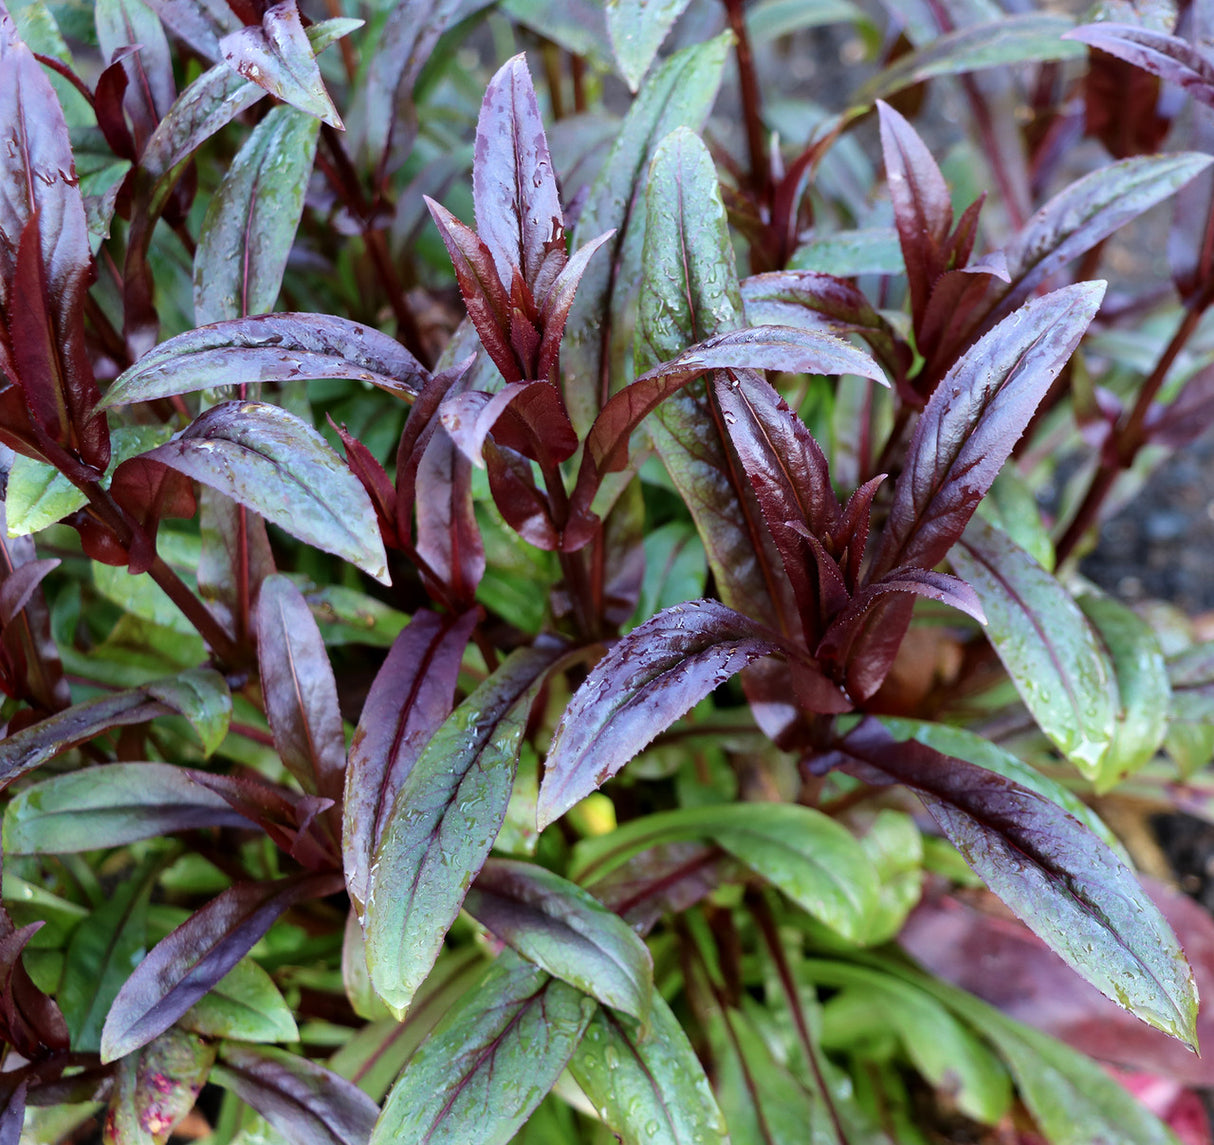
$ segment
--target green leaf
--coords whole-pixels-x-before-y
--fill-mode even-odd
[[[215,1059],[215,1049],[196,1035],[170,1028],[136,1054],[129,1055],[118,1066],[116,1083],[105,1123],[104,1145],[165,1145],[173,1131],[192,1109]]]
[[[247,1042],[293,1042],[299,1040],[299,1032],[290,1007],[268,973],[252,959],[243,958],[177,1022],[180,1027],[210,1038],[229,1038]]]
[[[636,92],[642,79],[652,63],[663,41],[676,21],[688,5],[689,0],[607,0],[606,13],[608,32],[619,69],[631,91]]]
[[[1061,39],[1062,34],[1074,26],[1073,21],[1065,16],[1033,13],[1021,15],[1004,15],[994,22],[975,24],[941,35],[923,47],[901,58],[863,86],[854,98],[853,104],[867,106],[932,77],[959,74],[1003,65],[1077,58],[1081,55],[1073,42]]]
[[[847,938],[858,941],[863,937],[877,895],[878,877],[870,859],[848,830],[818,811],[797,805],[755,802],[688,808],[646,816],[603,836],[586,839],[577,845],[569,874],[580,882],[602,878],[638,852],[654,846],[689,839],[712,840],[783,892],[806,911]]]
[[[340,556],[385,584],[389,582],[385,551],[374,510],[364,487],[315,429],[284,409],[263,403],[234,401],[221,404],[203,413],[180,436],[150,452],[148,456],[234,499],[306,543]]]
[[[153,859],[128,879],[119,884],[105,901],[74,930],[66,953],[62,980],[56,996],[71,1035],[71,1046],[78,1052],[96,1052],[100,1049],[102,1028],[109,1009],[122,985],[146,953],[147,933],[147,907],[154,877],[159,868],[159,859]]]
[[[891,227],[875,227],[863,229],[842,231],[820,237],[813,237],[796,249],[788,264],[788,269],[827,273],[840,277],[850,277],[861,274],[902,274],[905,268],[897,231]]]
[[[644,538],[645,570],[636,617],[638,623],[669,607],[703,597],[707,573],[707,564],[703,546],[693,527],[681,519],[646,532]]]
[[[631,1022],[598,1008],[569,1064],[570,1073],[609,1127],[629,1145],[644,1145],[659,1141],[666,1145],[711,1145],[727,1141],[727,1129],[704,1070],[680,1023],[660,995],[654,995],[649,1030],[643,1039]]]
[[[274,108],[257,126],[236,155],[207,209],[194,258],[194,316],[198,326],[273,311],[301,214],[308,178],[314,161],[320,120],[287,105]]]
[[[881,810],[858,841],[875,866],[879,880],[877,903],[872,912],[864,938],[864,945],[877,945],[895,937],[909,913],[922,897],[923,857],[923,838],[910,815],[887,808]]]
[[[464,900],[464,910],[531,962],[603,1003],[646,1023],[654,995],[652,959],[646,946],[626,923],[580,887],[542,868],[525,862],[489,860]]]
[[[909,719],[882,717],[881,722],[897,740],[916,740],[946,755],[962,759],[1002,776],[1056,803],[1100,838],[1128,865],[1129,859],[1121,842],[1097,814],[1078,795],[983,736],[963,728]]]
[[[7,854],[64,854],[124,845],[175,830],[214,825],[248,827],[248,821],[237,815],[223,798],[191,780],[187,770],[167,763],[137,762],[93,766],[54,777],[24,789],[8,804],[4,814],[3,851]]]
[[[899,977],[858,965],[807,959],[800,964],[801,973],[818,985],[855,990],[863,1000],[863,1010],[896,1033],[913,1065],[933,1085],[947,1089],[963,1113],[988,1125],[996,1124],[1008,1111],[1012,1098],[1008,1075],[991,1052],[974,1033],[958,1022],[936,998]]]
[[[579,1044],[596,1004],[585,995],[508,952],[502,954],[481,983],[453,1008],[411,1059],[388,1098],[371,1139],[371,1145],[394,1145],[398,1142],[425,1142],[429,1145],[505,1145],[554,1084]]]
[[[860,9],[848,0],[761,0],[746,9],[746,22],[748,33],[754,43],[763,43],[805,29],[836,23],[851,23],[876,28]]]
[[[706,118],[716,97],[732,37],[724,35],[674,54],[652,72],[620,126],[615,142],[593,184],[574,232],[573,250],[613,228],[615,232],[603,253],[590,262],[579,284],[562,343],[562,386],[570,417],[581,438],[589,429],[604,399],[604,380],[615,377],[615,362],[626,364],[632,347],[632,305],[640,272],[646,216],[642,201],[650,160],[659,142],[678,126],[699,127]],[[605,336],[603,316],[609,316],[610,327]]]
[[[147,693],[172,708],[188,721],[201,740],[205,756],[209,756],[220,746],[227,734],[232,712],[232,699],[226,680],[214,669],[196,668],[182,672],[175,676],[151,682],[144,686]]]
[[[1103,593],[1091,591],[1078,596],[1078,603],[1105,649],[1112,665],[1119,701],[1113,741],[1094,783],[1098,792],[1107,791],[1152,760],[1167,735],[1172,692],[1160,643],[1149,624],[1123,605]]]
[[[957,573],[977,591],[988,620],[987,635],[1023,700],[1043,732],[1086,777],[1094,780],[1102,774],[1103,762],[1113,742],[1117,715],[1111,668],[1088,621],[1065,588],[1005,534],[975,517],[949,557]]]
[[[1178,1145],[1174,1134],[1098,1064],[1050,1037],[1014,1021],[972,995],[898,964],[891,964],[885,968],[945,1003],[993,1045],[1009,1068],[1021,1097],[1052,1145]]]
[[[531,705],[546,673],[564,649],[550,645],[516,651],[452,713],[431,739],[399,789],[372,864],[364,919],[368,968],[376,991],[399,1016],[407,1009],[417,988],[429,973],[472,880],[482,866],[499,831],[511,793],[517,760]]]

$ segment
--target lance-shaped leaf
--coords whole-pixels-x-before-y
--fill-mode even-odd
[[[148,136],[173,103],[176,92],[169,44],[160,20],[143,0],[101,0],[95,7],[95,20],[99,47],[104,60],[115,62],[115,53],[129,46],[139,46],[137,51],[127,53],[121,60],[121,67],[128,82],[122,102],[133,128],[134,157],[141,152]]]
[[[582,888],[538,866],[522,862],[489,859],[467,894],[463,909],[534,964],[607,1005],[624,1012],[646,1025],[654,998],[652,957],[630,926]]]
[[[31,1061],[43,1060],[66,1052],[70,1043],[68,1029],[56,1002],[34,984],[23,963],[22,955],[27,945],[44,923],[39,921],[15,930],[6,911],[0,915],[0,1035],[17,1052]]]
[[[536,97],[524,55],[519,54],[502,66],[488,84],[478,119],[473,170],[473,191],[478,234],[492,253],[500,282],[510,284],[517,269],[537,305],[541,305],[567,260],[563,218],[559,194]]]
[[[293,1042],[299,1040],[299,1032],[291,1009],[268,973],[251,958],[243,958],[225,976],[178,1021],[178,1026],[210,1038],[234,1038],[244,1042]]]
[[[596,665],[569,703],[553,738],[539,795],[537,818],[541,830],[613,776],[646,745],[724,681],[758,658],[784,654],[785,647],[777,634],[719,603],[705,600],[672,606],[631,631]]]
[[[505,1145],[551,1088],[574,1052],[596,1007],[593,999],[505,951],[476,989],[465,995],[409,1061],[387,1100],[370,1143],[382,1145],[404,1141],[424,1141],[431,1145]]]
[[[938,166],[923,140],[906,119],[884,102],[878,101],[881,138],[888,187],[906,269],[916,330],[921,327],[932,289],[940,277],[949,267],[949,240],[952,232],[953,210],[950,193]]]
[[[869,577],[878,578],[899,565],[934,566],[945,556],[990,487],[1047,390],[1072,353],[1103,299],[1104,283],[1080,283],[1032,300],[981,338],[939,383],[918,421],[895,492],[889,520]]]
[[[295,902],[332,893],[341,886],[340,880],[329,874],[289,878],[267,883],[238,883],[227,889],[157,944],[122,987],[108,1015],[102,1035],[101,1052],[103,1061],[113,1061],[149,1042],[179,1019],[251,949],[283,911]]]
[[[688,5],[689,0],[609,0],[606,6],[607,26],[613,52],[621,74],[631,91],[636,92],[667,34]]]
[[[577,846],[570,872],[579,882],[605,877],[639,851],[684,840],[710,840],[762,876],[808,912],[853,941],[863,941],[877,898],[880,877],[862,846],[846,828],[816,810],[793,804],[747,802],[680,809],[641,817],[608,834],[589,838]]]
[[[172,1132],[193,1108],[215,1059],[215,1049],[196,1035],[180,1030],[168,1030],[137,1054],[129,1056],[118,1066],[116,1083],[105,1122],[103,1145],[145,1145],[166,1145]]]
[[[264,520],[217,491],[204,487],[200,492],[199,522],[201,538],[201,551],[197,568],[199,594],[226,631],[243,641],[251,627],[250,609],[265,578],[276,570]]]
[[[287,103],[339,130],[344,130],[344,125],[326,90],[308,37],[303,26],[296,0],[282,0],[264,9],[261,27],[244,27],[223,37],[218,43],[222,58],[233,71]]]
[[[661,64],[650,76],[621,124],[616,140],[592,187],[575,229],[574,244],[577,249],[608,230],[615,231],[604,253],[587,268],[570,312],[562,356],[562,382],[567,408],[580,437],[586,434],[609,394],[613,359],[625,359],[633,338],[628,313],[640,272],[645,223],[643,196],[650,161],[659,143],[677,126],[700,127],[714,103],[732,38],[724,34],[707,43],[686,48]]]
[[[92,414],[98,393],[84,339],[83,303],[92,272],[87,225],[62,108],[45,73],[19,35],[8,11],[0,9],[0,113],[7,158],[0,168],[0,310],[6,315],[7,332],[0,336],[0,370],[22,388],[28,409],[49,437],[76,452],[86,464],[103,471],[109,460],[109,437],[105,420]]]
[[[375,1103],[355,1085],[314,1062],[275,1048],[228,1042],[222,1044],[211,1076],[214,1081],[233,1093],[263,1116],[288,1141],[302,1145],[368,1145],[379,1110]]]
[[[434,963],[446,933],[458,913],[468,887],[486,859],[501,826],[512,789],[518,754],[532,703],[547,673],[563,652],[561,645],[546,644],[515,652],[439,727],[401,785],[372,864],[365,916],[367,961],[375,991],[398,1013],[403,1012]]]
[[[471,462],[456,448],[449,434],[440,426],[430,436],[414,472],[413,481],[416,506],[416,551],[445,589],[448,598],[466,609],[473,606],[477,587],[485,570],[485,553],[473,506]],[[398,516],[412,507],[401,495],[404,489],[401,468],[398,464]]]
[[[1064,16],[1042,13],[999,15],[997,20],[973,24],[941,35],[916,51],[902,57],[867,83],[853,98],[854,105],[865,106],[880,98],[887,99],[905,88],[937,76],[959,74],[1003,65],[1075,58],[1077,52],[1062,36],[1073,27],[1071,20]]]
[[[77,704],[12,734],[0,741],[0,788],[71,747],[84,742],[112,728],[142,723],[174,710],[167,705],[151,698],[144,689],[131,689]]]
[[[600,1008],[595,1013],[568,1067],[574,1078],[609,1127],[627,1141],[661,1140],[672,1145],[721,1145],[728,1139],[726,1126],[701,1063],[683,1029],[660,994],[654,998],[649,1031],[641,1038],[634,1025]]]
[[[545,381],[510,383],[492,395],[474,391],[457,395],[445,402],[442,411],[443,425],[461,452],[480,468],[485,465],[482,448],[486,438],[491,432],[498,444],[540,462],[546,468],[554,467],[572,456],[579,444],[556,387]]]
[[[1195,1044],[1196,988],[1182,950],[1159,911],[1139,885],[1132,871],[1102,842],[1056,804],[997,775],[913,741],[897,742],[875,720],[867,719],[841,742],[839,756],[860,762],[865,780],[902,783],[918,791],[942,829],[983,880],[1018,916],[1089,982],[1144,1020],[1191,1045]]]
[[[351,744],[346,772],[343,811],[343,860],[348,890],[360,918],[367,895],[372,859],[398,791],[429,739],[450,713],[462,655],[477,617],[475,610],[452,620],[424,609],[418,611],[396,639],[370,688]]]
[[[340,556],[386,584],[388,580],[385,551],[373,508],[363,487],[319,433],[295,415],[265,403],[232,401],[208,409],[177,437],[145,455],[227,495],[308,544]]]
[[[190,331],[163,342],[126,371],[110,387],[101,403],[103,407],[157,399],[224,385],[291,381],[301,379],[344,378],[367,382],[410,401],[428,376],[419,362],[394,339],[368,326],[331,315],[283,313],[224,321]]]
[[[276,573],[264,581],[257,603],[256,620],[259,671],[266,713],[281,760],[305,790],[337,801],[342,790],[345,746],[334,675],[317,624],[299,589],[286,577]]]
[[[1087,592],[1078,597],[1077,602],[1106,654],[1107,663],[1111,666],[1118,703],[1112,741],[1096,781],[1097,791],[1110,789],[1153,758],[1167,734],[1172,691],[1159,639],[1148,623],[1118,601],[1097,592]]]
[[[164,703],[187,719],[200,740],[205,754],[209,756],[217,749],[227,734],[232,710],[231,694],[225,678],[213,669],[195,668],[181,672],[176,675],[149,682],[143,686],[149,696]]]
[[[1000,530],[976,517],[949,560],[977,592],[988,619],[987,635],[1038,726],[1087,777],[1096,780],[1115,736],[1118,715],[1114,672],[1086,618],[1064,586]]]
[[[273,311],[303,208],[305,193],[315,154],[320,121],[287,105],[274,108],[257,126],[237,154],[209,204],[194,256],[194,319],[199,326]]]
[[[1214,63],[1206,52],[1185,38],[1144,26],[1111,21],[1079,26],[1066,32],[1064,38],[1083,43],[1126,61],[1180,87],[1201,103],[1214,107]]]
[[[185,781],[184,771],[175,765],[139,762],[96,765],[49,779],[21,790],[4,811],[3,850],[9,854],[62,854],[112,847],[177,831],[211,827],[249,827],[249,821],[234,811],[222,797]]]
[[[1110,164],[1070,184],[1042,206],[1004,249],[1010,285],[997,288],[994,317],[1000,317],[1025,300],[1036,287],[1060,270],[1066,263],[1082,254],[1136,217],[1178,191],[1214,162],[1211,156],[1195,152],[1182,152],[1163,155],[1140,156]]]

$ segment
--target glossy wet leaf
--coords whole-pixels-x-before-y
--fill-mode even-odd
[[[473,611],[456,620],[420,609],[393,644],[370,688],[351,744],[345,776],[343,808],[343,860],[348,890],[360,918],[369,887],[371,864],[399,790],[432,735],[451,712],[462,655],[477,614]]]
[[[705,44],[691,46],[673,55],[651,73],[620,126],[614,144],[590,190],[573,235],[576,249],[607,231],[615,230],[604,251],[588,265],[570,313],[562,355],[562,386],[570,417],[580,436],[586,433],[610,392],[612,361],[627,354],[633,341],[628,309],[640,274],[645,224],[644,192],[650,161],[659,143],[677,126],[701,127],[714,101],[730,47],[730,37],[720,36]],[[610,315],[611,329],[603,330],[603,315]]]
[[[250,958],[243,958],[178,1020],[177,1026],[209,1038],[230,1038],[245,1042],[296,1042],[300,1037],[291,1008],[267,972]]]
[[[194,257],[194,309],[198,326],[273,311],[304,203],[304,194],[315,156],[320,121],[287,105],[274,108],[257,126],[237,154],[209,204]]]
[[[197,668],[184,671],[175,676],[153,681],[143,687],[149,696],[166,704],[186,719],[200,739],[205,755],[209,756],[215,752],[226,737],[232,712],[232,700],[226,679],[213,669]]]
[[[628,1142],[662,1141],[675,1145],[710,1145],[727,1141],[727,1130],[704,1070],[681,1025],[664,1000],[655,996],[648,1031],[642,1038],[635,1024],[600,1008],[595,1012],[569,1064],[570,1073],[609,1127]]]
[[[1068,17],[1044,13],[1000,15],[991,23],[976,23],[939,36],[917,50],[902,57],[861,88],[854,98],[855,104],[868,104],[880,98],[886,99],[909,86],[937,76],[954,75],[1004,65],[1075,58],[1078,53],[1062,36],[1074,26]]]
[[[427,377],[418,361],[395,340],[368,326],[332,315],[286,313],[233,319],[192,330],[165,341],[145,355],[110,386],[102,403],[103,407],[156,399],[220,386],[328,378],[344,378],[367,382],[409,400]]]
[[[282,100],[340,130],[344,125],[326,90],[295,0],[282,0],[263,9],[261,27],[244,27],[223,37],[218,44],[222,58],[233,71]]]
[[[380,1145],[403,1141],[425,1141],[430,1145],[505,1145],[551,1088],[573,1054],[596,1007],[592,999],[508,952],[502,954],[484,979],[458,1003],[412,1057],[388,1097],[371,1142]]]
[[[1104,297],[1104,283],[1081,283],[1032,300],[981,338],[939,383],[915,427],[904,468],[897,481],[889,519],[869,577],[877,577],[903,563],[931,568],[948,553],[1024,430],[1042,398],[1074,350]]]
[[[1107,790],[1149,762],[1159,749],[1167,733],[1172,694],[1166,665],[1159,640],[1147,622],[1113,598],[1099,593],[1089,592],[1079,596],[1077,601],[1105,652],[1112,669],[1117,697],[1117,713],[1112,742],[1096,784],[1098,790]]]
[[[577,846],[569,874],[580,882],[601,879],[638,852],[672,842],[691,839],[711,840],[748,866],[813,915],[848,938],[859,939],[875,901],[878,879],[871,861],[849,831],[819,812],[793,804],[745,803],[687,808],[645,816],[605,835],[584,840]]]
[[[378,1111],[375,1103],[353,1084],[312,1061],[273,1047],[245,1045],[235,1042],[222,1042],[211,1078],[257,1111],[293,1145],[368,1145]]]
[[[606,10],[607,26],[613,52],[621,74],[632,91],[636,92],[668,33],[688,5],[689,0],[608,0]]]
[[[434,734],[400,786],[372,863],[365,913],[367,960],[374,988],[390,1007],[402,1014],[430,970],[471,882],[487,857],[503,821],[530,707],[545,675],[564,649],[548,644],[517,651],[465,700]]]
[[[538,820],[541,830],[603,784],[657,736],[725,680],[759,658],[781,653],[779,636],[717,602],[693,600],[660,613],[625,636],[592,671],[568,705],[550,746],[538,802]]]
[[[170,764],[147,762],[97,765],[60,775],[23,789],[8,805],[4,814],[3,849],[8,854],[62,854],[117,846],[171,832],[213,826],[246,827],[249,821],[236,813],[220,796],[190,781],[185,770]]]
[[[140,964],[118,994],[106,1020],[101,1042],[102,1061],[113,1061],[142,1046],[169,1027],[230,970],[265,933],[284,910],[295,902],[333,890],[335,879],[328,875],[289,878],[270,883],[237,883],[218,896],[161,941]]]
[[[987,634],[1023,700],[1041,729],[1086,776],[1094,780],[1102,775],[1105,758],[1114,741],[1118,717],[1115,673],[1088,620],[1063,585],[999,530],[976,518],[950,558],[958,573],[977,591],[988,619]]]
[[[335,678],[315,621],[298,587],[279,573],[266,578],[260,590],[256,611],[257,644],[261,683],[266,712],[280,758],[306,791],[337,800],[342,788],[346,754]]]
[[[255,402],[226,402],[205,412],[175,439],[145,455],[236,500],[304,542],[342,557],[381,581],[387,582],[386,556],[373,509],[364,488],[317,431],[283,408]]]
[[[915,788],[945,833],[981,878],[1022,920],[1093,986],[1145,1021],[1192,1046],[1195,1038],[1196,992],[1190,968],[1173,932],[1127,866],[1100,840],[1056,804],[997,775],[913,741],[897,742],[871,718],[843,739],[838,756],[860,762],[859,774],[869,782],[897,782]]]
[[[652,959],[647,948],[627,924],[580,887],[543,868],[528,863],[490,859],[469,890],[463,906],[468,913],[531,962],[601,1002],[646,1024],[654,995]]]

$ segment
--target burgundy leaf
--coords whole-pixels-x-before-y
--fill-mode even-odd
[[[1081,283],[1032,300],[980,339],[940,382],[917,423],[904,468],[896,484],[890,517],[869,577],[875,580],[899,565],[933,566],[945,556],[994,480],[1045,393],[1074,350],[1100,304],[1104,291],[1104,283]]]
[[[478,617],[476,609],[456,618],[441,615],[420,609],[396,639],[370,688],[351,744],[345,780],[342,847],[348,892],[360,916],[366,899],[372,858],[400,787],[432,734],[451,712],[463,652]]]
[[[643,851],[588,887],[594,895],[642,934],[647,934],[666,913],[683,913],[709,895],[721,884],[723,875],[734,861],[715,847],[700,842],[687,841],[661,844]]]
[[[838,334],[857,333],[867,342],[886,371],[896,377],[904,375],[914,361],[912,351],[855,285],[847,280],[819,272],[792,270],[753,275],[739,283],[748,321],[751,325],[774,325],[826,330]]]
[[[841,511],[830,484],[828,462],[802,421],[762,377],[749,371],[733,375],[715,375],[714,389],[730,440],[752,487],[779,554],[798,604],[805,639],[811,647],[819,638],[829,614],[838,603],[828,586],[843,583],[836,569],[831,576],[829,556],[818,546],[822,559],[808,551],[807,539],[821,541],[831,536]]]
[[[78,186],[67,128],[59,102],[43,70],[18,36],[10,15],[0,7],[0,116],[8,158],[0,167],[0,309],[6,329],[0,333],[0,372],[14,378],[24,391],[36,418],[56,442],[77,452],[84,463],[102,472],[109,462],[109,437],[105,419],[92,413],[99,396],[86,348],[83,313],[84,297],[93,272],[83,202]]]
[[[313,50],[302,24],[296,0],[283,0],[265,8],[261,27],[244,27],[223,37],[218,44],[224,60],[233,71],[282,100],[340,130],[344,130],[344,125],[325,88]]]
[[[379,1111],[375,1103],[357,1086],[320,1065],[275,1047],[223,1042],[212,1075],[215,1082],[227,1088],[264,1117],[284,1138],[298,1145],[367,1145]]]
[[[200,526],[202,545],[197,574],[200,595],[227,632],[243,643],[251,626],[251,609],[264,579],[276,571],[264,519],[218,491],[203,486],[200,495]]]
[[[932,288],[939,277],[948,267],[948,244],[953,222],[953,210],[948,187],[926,144],[906,119],[883,101],[878,101],[881,139],[889,191],[906,268],[916,331],[921,326]]]
[[[978,596],[968,584],[954,576],[921,568],[899,567],[880,579],[865,586],[834,619],[814,651],[816,657],[825,667],[832,668],[835,679],[849,679],[848,670],[854,646],[874,626],[884,627],[889,621],[889,616],[877,606],[882,598],[897,595],[926,598],[950,605],[971,616],[980,623],[985,623],[985,617]]]
[[[1097,137],[1116,159],[1159,152],[1173,117],[1160,106],[1160,78],[1094,47],[1089,54],[1088,65],[1083,81],[1084,130],[1087,135]]]
[[[121,68],[128,80],[123,102],[134,132],[132,160],[141,153],[149,136],[174,102],[176,91],[169,45],[160,21],[152,10],[140,0],[106,0],[95,7],[98,42],[103,58],[113,65],[118,62],[115,55],[121,52]],[[135,46],[135,51],[122,51]]]
[[[554,734],[539,795],[537,819],[541,830],[613,776],[652,740],[719,685],[756,659],[784,654],[787,648],[777,634],[717,602],[700,600],[668,608],[631,631],[596,666],[572,698]]]
[[[344,425],[338,426],[330,416],[329,422],[341,440],[346,453],[347,464],[363,485],[373,505],[386,548],[398,548],[400,543],[396,524],[397,516],[395,487],[384,468],[365,445],[347,431]]]
[[[17,567],[0,582],[0,626],[5,627],[11,624],[26,607],[46,575],[62,563],[57,557],[38,560],[32,560]]]
[[[345,747],[334,675],[317,624],[299,589],[285,576],[275,573],[263,582],[256,609],[258,659],[265,710],[281,760],[305,790],[338,801],[342,795]]]
[[[842,567],[848,592],[853,594],[859,585],[861,566],[868,539],[872,500],[887,475],[881,474],[869,480],[851,495],[843,509],[833,534],[834,547],[836,551],[846,550],[846,557]]]
[[[489,441],[484,446],[490,490],[495,504],[506,523],[530,544],[546,551],[557,551],[561,545],[561,538],[552,519],[548,498],[536,485],[530,461],[519,453]]]
[[[1117,23],[1112,21],[1078,26],[1065,33],[1063,39],[1078,40],[1117,58],[1125,60],[1171,83],[1179,85],[1195,99],[1214,107],[1214,64],[1204,52],[1183,38],[1143,26]]]
[[[156,559],[155,539],[160,521],[165,517],[192,519],[197,508],[193,484],[186,476],[146,457],[137,456],[123,461],[116,469],[111,479],[110,492],[114,499],[139,526],[130,548],[129,572],[134,575],[147,571]]]
[[[426,196],[425,200],[450,256],[468,315],[487,353],[507,382],[523,380],[524,374],[515,358],[511,337],[510,306],[506,287],[498,274],[493,255],[477,234],[435,201]]]
[[[318,871],[331,869],[335,862],[331,841],[310,830],[315,818],[334,805],[332,800],[304,794],[251,777],[225,776],[196,770],[173,768],[195,784],[215,793],[242,818],[260,827],[278,847],[309,869]]]
[[[298,901],[323,896],[341,889],[340,875],[322,874],[291,877],[269,883],[238,883],[227,889],[167,936],[143,960],[119,992],[108,1015],[102,1035],[102,1061],[114,1061],[152,1040],[175,1022],[206,993],[243,957],[287,908]]]
[[[1163,916],[1143,893],[1134,876],[1106,844],[1054,802],[999,775],[913,740],[898,741],[876,721],[869,717],[842,741],[839,752],[823,762],[856,761],[852,769],[868,782],[898,782],[914,788],[946,834],[992,890],[1046,942],[1093,985],[1147,1021],[1192,1045],[1197,1001],[1190,968]]]
[[[65,1052],[70,1044],[68,1030],[57,1004],[34,985],[22,962],[22,953],[32,937],[45,923],[35,922],[15,931],[6,913],[3,919],[3,932],[0,936],[0,1038],[24,1058],[37,1061]]]
[[[225,321],[188,331],[158,345],[122,374],[108,389],[101,407],[144,401],[216,387],[269,381],[287,382],[299,379],[345,378],[371,383],[398,397],[412,399],[428,376],[421,364],[393,338],[370,327],[333,315],[281,313]]]
[[[567,261],[564,226],[559,194],[536,97],[524,55],[519,54],[505,64],[489,82],[478,119],[473,170],[474,203],[478,233],[492,255],[500,283],[511,283],[516,267],[536,305],[541,305]]]
[[[563,267],[547,294],[536,298],[542,331],[542,337],[537,353],[536,377],[555,382],[557,361],[567,319],[576,295],[577,288],[593,254],[614,236],[614,231],[610,230],[584,244]]]
[[[482,445],[490,432],[499,444],[540,462],[545,469],[551,469],[568,459],[576,450],[579,442],[567,415],[558,388],[545,381],[511,383],[492,395],[472,391],[455,396],[443,405],[442,423],[459,449],[475,464],[483,466]]]
[[[475,592],[485,568],[485,554],[474,512],[471,485],[471,462],[457,450],[448,433],[441,427],[431,435],[416,471],[417,552],[457,605],[471,608],[475,599]]]
[[[84,742],[112,728],[143,723],[172,711],[167,705],[151,699],[143,689],[131,689],[79,703],[10,735],[0,741],[0,789],[69,748]]]

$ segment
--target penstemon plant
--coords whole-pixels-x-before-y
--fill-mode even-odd
[[[1077,573],[1101,521],[1152,467],[1213,423],[1214,62],[1208,6],[1107,4],[1083,22],[1018,4],[740,2],[376,0],[315,10],[294,0],[34,0],[0,12],[0,430],[6,481],[0,542],[0,785],[5,790],[0,928],[0,1142],[414,1143],[1019,1143],[1165,1145],[1170,1129],[1040,1015],[982,1001],[980,953],[1008,934],[1036,959],[1061,956],[1098,1034],[1082,1046],[1123,1067],[1121,1011],[1196,1050],[1198,989],[1182,944],[1208,950],[1214,923],[1140,881],[1126,846],[1095,809],[1182,809],[1214,820],[1214,649],[1182,615],[1120,604]],[[817,44],[825,23],[851,30],[868,64],[822,108],[759,83],[778,50]],[[1172,217],[1171,284],[1105,286],[1121,228],[1160,204]],[[938,90],[959,106],[966,133],[942,167],[914,120]]]

